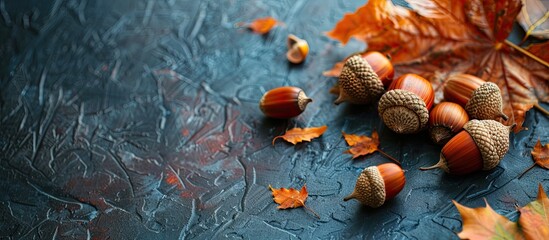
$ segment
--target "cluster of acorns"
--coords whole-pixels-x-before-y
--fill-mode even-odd
[[[449,174],[462,175],[481,170],[489,170],[495,168],[509,149],[509,133],[514,126],[506,126],[497,121],[500,118],[507,121],[508,117],[502,112],[502,98],[498,85],[467,74],[453,75],[446,80],[443,91],[445,101],[432,108],[434,101],[434,92],[430,82],[416,74],[405,74],[393,80],[394,70],[390,60],[378,52],[370,52],[363,55],[354,55],[346,60],[339,78],[339,97],[335,100],[335,104],[346,102],[357,104],[368,104],[378,101],[378,112],[385,125],[396,133],[405,134],[414,134],[428,128],[434,142],[443,146],[440,156],[440,161],[433,166],[420,169],[425,170],[440,168]],[[400,166],[391,163],[364,168],[358,179],[354,191],[345,200],[353,198],[370,207],[378,207],[395,196],[403,189],[405,181],[404,173]],[[280,87],[267,92],[260,101],[260,108],[267,116],[277,118],[290,118],[299,115],[312,100],[298,87]]]

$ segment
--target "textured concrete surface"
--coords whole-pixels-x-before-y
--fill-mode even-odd
[[[515,204],[524,205],[536,197],[538,183],[549,189],[549,176],[545,170],[536,167],[518,181],[517,176],[532,163],[530,151],[538,139],[549,143],[549,119],[532,109],[525,124],[529,129],[511,137],[510,151],[495,170],[453,178],[440,171],[422,172],[417,168],[437,162],[440,148],[431,143],[425,133],[403,137],[389,131],[379,119],[374,106],[334,105],[328,90],[337,80],[321,76],[322,72],[347,55],[364,48],[356,42],[344,47],[324,36],[342,16],[364,3],[360,1],[314,1],[310,0],[256,1],[94,0],[0,1],[0,239],[217,239],[221,238],[268,239],[413,239],[454,238],[461,227],[460,217],[451,200],[473,207],[484,206],[484,197],[497,212],[516,219]],[[401,160],[406,171],[407,183],[400,195],[379,209],[362,208],[357,201],[342,202],[342,198],[350,192],[361,169],[389,161],[377,153],[352,161],[340,132],[370,135],[373,130],[379,131],[382,150]],[[314,101],[299,118],[287,121],[265,119],[258,107],[258,101],[265,91],[285,84],[303,88]],[[304,209],[277,210],[267,186],[299,188],[306,183],[310,194],[306,204],[320,214],[320,220]],[[319,139],[295,146],[279,141],[273,147],[270,140],[289,128],[328,125],[328,131]],[[295,66],[285,61],[286,36],[291,33],[306,39],[312,48],[305,64]],[[263,16],[274,16],[285,23],[264,37],[233,26]]]

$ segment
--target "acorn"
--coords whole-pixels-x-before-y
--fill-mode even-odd
[[[433,166],[420,168],[422,170],[428,170],[438,168],[443,169],[445,172],[456,175],[462,175],[482,170],[490,170],[496,167],[507,152],[509,148],[509,133],[515,125],[510,126],[506,126],[494,120],[478,120],[474,119],[465,124],[462,131],[452,138],[442,149],[439,162]]]
[[[381,206],[387,201],[394,198],[403,188],[406,182],[404,172],[401,167],[393,163],[387,163],[375,166],[368,167],[363,170],[357,179],[355,187],[352,193],[348,196],[344,198],[344,202],[354,198],[361,202],[363,204],[375,208]]]
[[[458,104],[450,102],[442,102],[434,107],[431,111],[429,115],[429,131],[432,139],[436,144],[443,145],[447,143],[452,137],[462,130],[464,125],[470,120],[465,110]]]
[[[367,104],[376,101],[382,95],[385,90],[384,88],[390,84],[394,75],[394,69],[389,59],[380,53],[378,52],[368,52],[362,56],[360,55],[354,55],[347,59],[344,65],[338,81],[339,89],[339,97],[333,102],[337,105],[346,101],[355,104]]]
[[[378,110],[380,116],[388,128],[398,133],[407,134],[417,133],[426,127],[429,119],[429,113],[434,101],[434,91],[429,81],[418,75],[414,74],[404,74],[393,81],[389,88],[389,91],[382,95],[379,101]]]
[[[313,100],[306,96],[305,92],[301,89],[297,87],[289,86],[284,86],[286,87],[281,87],[270,90],[264,94],[260,101],[259,105],[261,110],[266,116],[274,118],[286,119],[294,117],[299,115],[305,110],[307,105]]]
[[[292,34],[290,34],[287,39],[287,44],[288,50],[286,55],[288,60],[292,63],[297,64],[302,63],[306,58],[308,54],[309,50],[309,46],[306,40],[301,39],[296,36]]]
[[[443,91],[444,97],[446,101],[454,102],[462,106],[466,111],[471,119],[489,119],[496,120],[500,117],[504,120],[508,120],[508,116],[504,114],[502,109],[503,105],[502,97],[499,87],[495,83],[487,82],[475,76],[467,74],[457,74],[449,77],[446,82]]]

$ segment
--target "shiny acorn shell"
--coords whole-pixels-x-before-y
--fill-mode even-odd
[[[378,110],[380,116],[388,128],[398,133],[407,134],[417,133],[426,127],[429,119],[429,113],[434,101],[434,91],[429,81],[418,75],[414,74],[404,74],[393,81],[389,88],[389,91],[382,95],[379,101]]]
[[[422,170],[428,170],[438,168],[442,168],[445,172],[456,175],[462,175],[482,170],[490,170],[496,167],[507,152],[509,147],[509,134],[514,126],[506,126],[494,120],[476,120],[474,119],[465,124],[462,131],[452,138],[443,148],[440,155],[440,159],[438,163],[430,167],[419,168]]]
[[[444,86],[443,93],[446,101],[454,102],[462,106],[466,111],[471,119],[490,119],[495,120],[501,117],[503,120],[507,120],[508,116],[504,114],[502,109],[503,105],[503,101],[499,87],[495,83],[487,82],[475,76],[467,74],[456,74],[449,77]]]
[[[312,99],[308,98],[303,90],[297,87],[290,86],[286,86],[273,89],[269,91],[264,94],[260,101],[260,108],[263,113],[267,116],[273,118],[286,119],[298,116],[305,110],[308,103],[312,102]]]
[[[288,60],[292,63],[297,64],[302,63],[306,58],[308,54],[309,50],[309,46],[306,40],[301,39],[298,37],[292,34],[290,34],[287,39],[287,44],[288,50],[286,56]]]
[[[368,52],[362,56],[360,55],[353,55],[345,61],[343,68],[338,80],[339,90],[339,97],[333,102],[337,105],[345,101],[355,104],[368,104],[378,100],[385,90],[385,86],[390,84],[394,75],[394,68],[390,61],[385,56],[378,52]]]
[[[363,170],[357,179],[355,187],[352,193],[348,196],[344,198],[344,202],[354,198],[361,202],[363,204],[375,208],[381,206],[387,201],[394,198],[403,188],[406,182],[404,172],[401,167],[393,163],[387,163],[375,166],[368,167]]]
[[[431,111],[429,115],[429,131],[432,139],[436,144],[443,145],[447,143],[452,137],[462,130],[464,125],[470,120],[465,110],[458,104],[450,102],[442,102],[434,107]]]

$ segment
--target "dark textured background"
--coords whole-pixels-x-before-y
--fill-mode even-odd
[[[510,151],[496,170],[453,178],[439,171],[421,172],[418,167],[436,163],[440,148],[431,143],[426,135],[398,136],[384,127],[373,106],[333,105],[334,96],[327,91],[337,80],[321,76],[322,72],[350,53],[364,48],[356,42],[344,47],[324,36],[346,12],[353,11],[364,2],[340,0],[233,1],[119,0],[58,0],[54,1],[0,0],[0,239],[100,239],[110,237],[114,239],[241,238],[251,239],[336,238],[356,239],[377,238],[456,238],[455,233],[461,229],[461,221],[451,199],[473,207],[483,206],[483,197],[500,213],[516,219],[515,204],[524,205],[535,198],[539,181],[548,190],[549,177],[544,169],[535,168],[518,181],[517,176],[532,163],[530,152],[538,138],[549,143],[549,120],[534,110],[528,112],[525,124],[529,129],[511,137]],[[406,171],[407,184],[398,197],[377,210],[361,207],[357,201],[343,202],[342,198],[350,192],[361,169],[389,161],[377,153],[352,161],[350,155],[341,153],[347,148],[340,131],[370,135],[374,129],[380,133],[381,149],[401,160]],[[302,87],[314,101],[302,115],[288,122],[264,118],[258,107],[258,100],[266,90],[283,85]],[[267,186],[300,188],[305,182],[309,190],[308,206],[320,214],[321,220],[303,209],[277,210]],[[273,147],[270,140],[289,128],[328,125],[328,131],[319,139],[294,146],[280,141]],[[311,52],[306,62],[295,67],[285,60],[286,37],[291,32],[309,41]],[[264,16],[273,16],[285,23],[264,37],[233,26]]]

